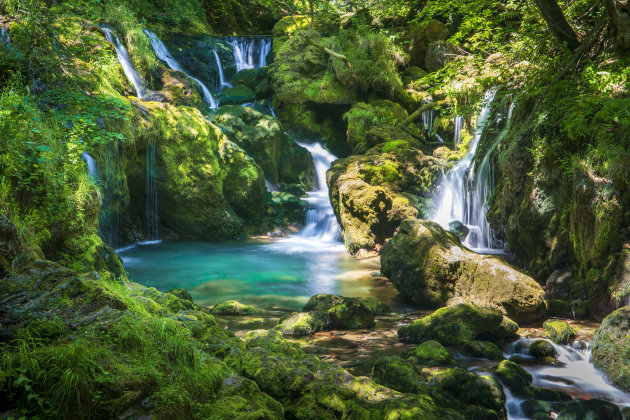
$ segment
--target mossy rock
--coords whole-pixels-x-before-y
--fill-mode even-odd
[[[180,288],[176,289],[171,289],[166,292],[172,294],[181,299],[184,300],[190,301],[192,304],[193,300],[193,299],[190,293],[190,292],[183,288]]]
[[[463,246],[457,237],[446,231],[436,223],[424,220],[406,220],[401,225],[396,235],[384,245],[381,254],[382,273],[389,278],[402,295],[418,304],[431,307],[438,307],[462,301],[482,306],[493,307],[517,321],[530,320],[538,318],[545,314],[547,308],[544,296],[544,291],[535,280],[497,257],[480,255],[469,250]]]
[[[437,20],[431,20],[427,22],[417,23],[412,24],[408,29],[410,41],[409,45],[410,63],[413,66],[424,67],[426,55],[429,48],[430,43],[448,38],[449,34],[448,28],[442,23]]]
[[[531,343],[528,350],[530,355],[538,359],[552,358],[556,357],[557,353],[553,345],[548,340],[538,339]]]
[[[533,394],[532,386],[533,379],[531,375],[520,366],[508,360],[504,360],[492,369],[493,374],[506,386],[511,390],[514,395],[522,397],[531,397]]]
[[[356,329],[373,328],[375,324],[374,314],[369,307],[356,298],[346,298],[343,303],[334,306],[330,309],[327,312],[331,327],[341,329]]]
[[[234,75],[231,79],[231,84],[235,87],[240,85],[245,86],[254,91],[256,90],[258,85],[267,77],[268,67],[264,67],[256,69],[246,69],[242,70]]]
[[[477,358],[482,358],[495,361],[500,361],[505,359],[503,353],[499,347],[495,344],[491,342],[483,341],[471,341],[464,344],[464,353],[465,355]]]
[[[296,226],[302,226],[306,218],[306,214],[309,208],[309,203],[291,194],[284,192],[272,192],[268,210],[268,214],[274,226],[285,226],[289,225]]]
[[[518,326],[513,322],[503,323],[503,315],[495,310],[476,307],[468,304],[460,304],[439,309],[432,314],[415,321],[410,325],[402,327],[398,330],[399,338],[414,341],[435,340],[445,345],[462,344],[478,338],[498,339],[511,337],[515,336]]]
[[[228,88],[222,91],[219,97],[219,103],[222,105],[235,105],[255,101],[255,94],[253,90],[247,86],[240,84],[242,85],[237,85],[231,88]]]
[[[616,405],[606,401],[594,399],[590,399],[565,405],[564,409],[558,415],[557,420],[578,420],[582,419],[597,420],[622,420],[622,415],[620,409]]]
[[[625,390],[630,391],[630,333],[630,306],[626,306],[615,311],[609,315],[604,319],[600,328],[595,332],[592,342],[592,360],[595,366],[605,372],[613,382]]]
[[[328,326],[328,319],[325,313],[314,311],[310,312],[295,312],[287,316],[281,318],[278,323],[273,329],[279,331],[284,335],[295,336],[303,336],[310,335],[318,331],[325,330]]]
[[[319,311],[326,312],[335,306],[345,303],[349,299],[358,299],[363,304],[375,315],[379,315],[390,312],[390,308],[385,304],[374,298],[360,298],[362,297],[354,298],[350,298],[337,295],[325,294],[320,294],[310,297],[302,310],[305,311]]]
[[[216,315],[244,315],[254,313],[258,310],[252,306],[243,304],[237,301],[233,300],[229,300],[220,303],[216,305],[212,308],[212,313]]]
[[[407,356],[408,360],[420,364],[432,366],[441,365],[451,365],[455,363],[454,359],[446,349],[438,342],[434,340],[430,340],[421,344],[408,353]]]
[[[164,96],[165,100],[174,105],[192,106],[202,110],[206,106],[200,94],[194,81],[181,72],[165,69],[162,73],[161,80],[162,84],[162,88],[159,93]]]
[[[425,393],[427,388],[426,379],[419,374],[417,372],[413,365],[398,356],[387,356],[379,359],[374,365],[372,371],[372,378],[378,383],[401,392],[408,393]]]
[[[544,322],[543,326],[545,331],[545,337],[557,344],[568,344],[575,339],[577,334],[573,327],[565,321],[555,320],[549,320]]]

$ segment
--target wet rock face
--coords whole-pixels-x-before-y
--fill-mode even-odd
[[[626,390],[630,391],[630,306],[627,306],[614,312],[605,318],[601,326],[594,334],[592,344],[592,360],[595,366],[607,373],[610,379],[618,385]]]
[[[430,197],[437,180],[441,173],[441,162],[435,158],[425,155],[412,144],[395,139],[376,146],[365,155],[357,155],[335,161],[328,173],[327,180],[330,190],[331,203],[342,229],[342,235],[349,253],[367,255],[376,253],[385,241],[390,238],[403,220],[420,216],[426,199]]]
[[[416,303],[432,307],[437,307],[460,302],[466,302],[482,306],[493,307],[517,321],[536,319],[545,314],[546,308],[543,289],[530,277],[512,267],[499,258],[479,255],[462,246],[458,239],[435,223],[422,220],[407,220],[401,224],[399,231],[383,248],[381,255],[382,271],[402,294]]]

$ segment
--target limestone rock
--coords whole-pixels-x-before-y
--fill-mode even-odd
[[[433,222],[422,220],[407,220],[401,224],[398,232],[382,249],[381,261],[383,274],[390,279],[402,295],[421,305],[436,307],[461,302],[467,302],[482,306],[494,307],[516,321],[531,320],[544,315],[546,308],[543,289],[530,277],[514,268],[499,258],[479,255],[465,248],[456,237]]]

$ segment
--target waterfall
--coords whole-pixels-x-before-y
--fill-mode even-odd
[[[145,96],[146,89],[142,80],[134,68],[127,50],[124,45],[121,43],[119,38],[110,28],[103,27],[101,28],[105,34],[106,39],[114,46],[118,60],[121,65],[126,76],[129,81],[134,87],[138,98],[141,99]]]
[[[162,41],[158,38],[156,34],[146,29],[144,31],[147,36],[148,36],[152,46],[158,58],[166,63],[169,68],[183,73],[196,83],[203,93],[204,100],[209,107],[213,109],[217,109],[217,104],[212,94],[203,82],[187,73],[170,53],[168,49]]]
[[[463,129],[464,119],[462,116],[456,116],[454,120],[454,144],[456,145],[460,143],[461,139],[461,130]]]
[[[269,37],[236,37],[231,39],[228,41],[233,53],[237,72],[246,69],[260,68],[266,66],[266,58],[271,49],[272,42]]]
[[[147,226],[146,235],[146,239],[150,241],[158,240],[158,193],[156,180],[157,176],[157,149],[155,140],[150,140],[147,145],[146,156],[146,220]]]
[[[473,180],[474,176],[471,166],[476,153],[479,142],[491,111],[491,106],[497,90],[489,90],[485,95],[480,114],[477,121],[477,125],[466,156],[459,161],[442,180],[437,190],[440,194],[437,200],[436,211],[432,219],[447,230],[450,222],[457,221],[464,223],[471,231],[465,243],[466,245],[475,249],[489,248],[490,239],[489,230],[473,224],[472,215],[480,213],[476,207],[485,206],[485,202],[480,203],[474,199],[474,184]]]
[[[98,173],[96,163],[94,159],[90,154],[83,150],[82,154],[82,158],[86,164],[88,169],[88,173],[90,178],[93,182],[97,182],[98,180]]]
[[[430,133],[434,132],[433,131],[434,113],[434,109],[429,109],[431,110],[424,111],[422,114],[422,118],[424,126],[428,131]]]
[[[317,142],[311,144],[296,142],[301,146],[307,149],[311,154],[315,164],[317,186],[315,191],[308,192],[306,200],[311,204],[306,217],[306,225],[299,235],[303,237],[325,242],[339,241],[341,230],[329,199],[328,188],[326,180],[326,172],[337,158],[325,149]]]
[[[223,67],[219,56],[216,50],[212,50],[215,57],[218,70],[220,79],[219,82],[220,84],[219,89],[227,88],[231,88],[232,87],[231,83],[227,82],[225,79]]]
[[[0,44],[9,44],[10,42],[9,34],[8,33],[8,27],[4,26],[0,26]]]

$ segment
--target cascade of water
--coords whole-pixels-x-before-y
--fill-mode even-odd
[[[181,72],[185,74],[198,85],[203,94],[204,100],[209,107],[213,109],[217,109],[217,104],[213,96],[210,91],[203,82],[187,73],[181,66],[177,60],[171,55],[168,49],[162,41],[158,38],[156,34],[146,29],[144,31],[147,36],[148,36],[152,46],[158,58],[166,63],[170,69]]]
[[[432,219],[447,230],[450,222],[457,221],[470,225],[470,211],[471,205],[480,205],[479,203],[473,204],[470,200],[472,185],[468,180],[472,162],[477,150],[478,145],[490,114],[491,106],[497,90],[489,90],[485,95],[481,111],[477,121],[477,125],[466,156],[459,161],[442,180],[437,190],[440,194],[437,200],[436,211]],[[478,242],[473,244],[466,244],[474,248],[488,248],[487,237],[477,234]],[[469,226],[473,230],[479,230],[477,226]]]
[[[219,74],[220,80],[219,79],[220,84],[219,88],[221,89],[226,88],[230,88],[232,87],[231,83],[227,82],[225,79],[223,67],[219,56],[216,50],[212,50],[215,57]]]
[[[98,181],[98,173],[96,163],[94,159],[90,154],[83,150],[82,154],[82,158],[86,164],[88,169],[88,173],[91,180],[95,182]]]
[[[119,38],[110,28],[103,27],[101,28],[105,34],[106,39],[113,45],[117,54],[117,58],[123,69],[123,70],[129,81],[134,86],[138,98],[142,99],[146,93],[146,89],[142,80],[134,68],[128,52],[124,45]]]
[[[270,51],[272,42],[269,37],[239,37],[230,39],[228,42],[233,52],[236,66],[236,71],[239,72],[244,69],[249,69],[258,68],[266,66],[266,58]]]
[[[10,40],[8,32],[8,27],[4,26],[0,26],[0,44],[6,44],[10,43]]]
[[[454,144],[459,144],[461,140],[461,130],[463,129],[464,119],[462,116],[456,116],[454,120],[454,127],[455,125],[454,132]]]
[[[422,114],[422,118],[424,127],[428,130],[429,134],[433,132],[434,114],[433,108],[429,110],[425,111]]]
[[[319,241],[325,241],[330,242],[339,240],[341,231],[329,199],[328,188],[326,180],[326,172],[337,158],[325,149],[318,143],[306,144],[308,143],[297,143],[307,149],[312,155],[315,165],[317,188],[316,190],[308,193],[307,200],[310,204],[310,208],[307,213],[305,228],[301,231],[300,236],[315,239]]]
[[[146,222],[147,224],[146,239],[152,241],[158,239],[158,193],[156,181],[157,175],[157,148],[154,140],[150,140],[147,145],[146,156]]]

